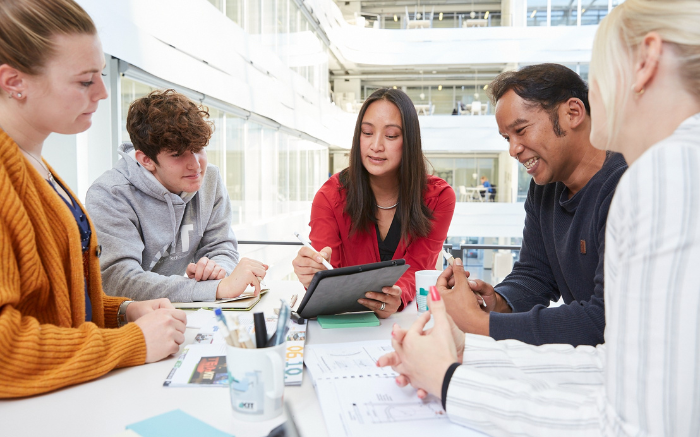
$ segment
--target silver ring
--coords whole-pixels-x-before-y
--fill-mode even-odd
[[[380,312],[381,311],[385,310],[386,304],[385,302],[382,302],[382,304],[380,308]]]

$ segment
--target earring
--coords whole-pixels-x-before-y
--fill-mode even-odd
[[[645,88],[641,88],[639,91],[635,91],[635,84],[633,84],[631,89],[637,96],[641,96],[645,92]]]
[[[17,98],[21,98],[22,96],[22,94],[21,93],[17,93]]]

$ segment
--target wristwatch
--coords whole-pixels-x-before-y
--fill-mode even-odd
[[[123,302],[122,302],[119,307],[117,315],[118,321],[118,327],[122,327],[128,323],[127,317],[127,313],[126,315],[128,305],[134,301],[128,300]]]

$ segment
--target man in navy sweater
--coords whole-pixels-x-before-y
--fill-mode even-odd
[[[567,343],[573,345],[596,345],[604,342],[605,317],[604,302],[604,240],[606,219],[615,188],[627,166],[622,155],[594,149],[589,140],[591,120],[587,85],[575,72],[558,64],[541,64],[501,74],[489,86],[496,108],[496,118],[500,133],[509,143],[509,154],[524,165],[532,178],[525,204],[526,215],[520,259],[511,273],[496,288],[480,280],[469,280],[471,291],[452,288],[451,267],[446,270],[438,283],[449,313],[463,332],[488,335],[496,339],[516,339],[530,344]],[[561,296],[566,304],[548,309],[549,302],[557,302]],[[479,293],[488,305],[484,308],[479,305],[474,294]]]

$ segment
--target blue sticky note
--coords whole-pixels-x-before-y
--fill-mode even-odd
[[[126,429],[130,429],[137,433],[142,437],[188,437],[192,436],[205,437],[234,437],[230,434],[225,433],[186,413],[178,409],[126,426]]]

